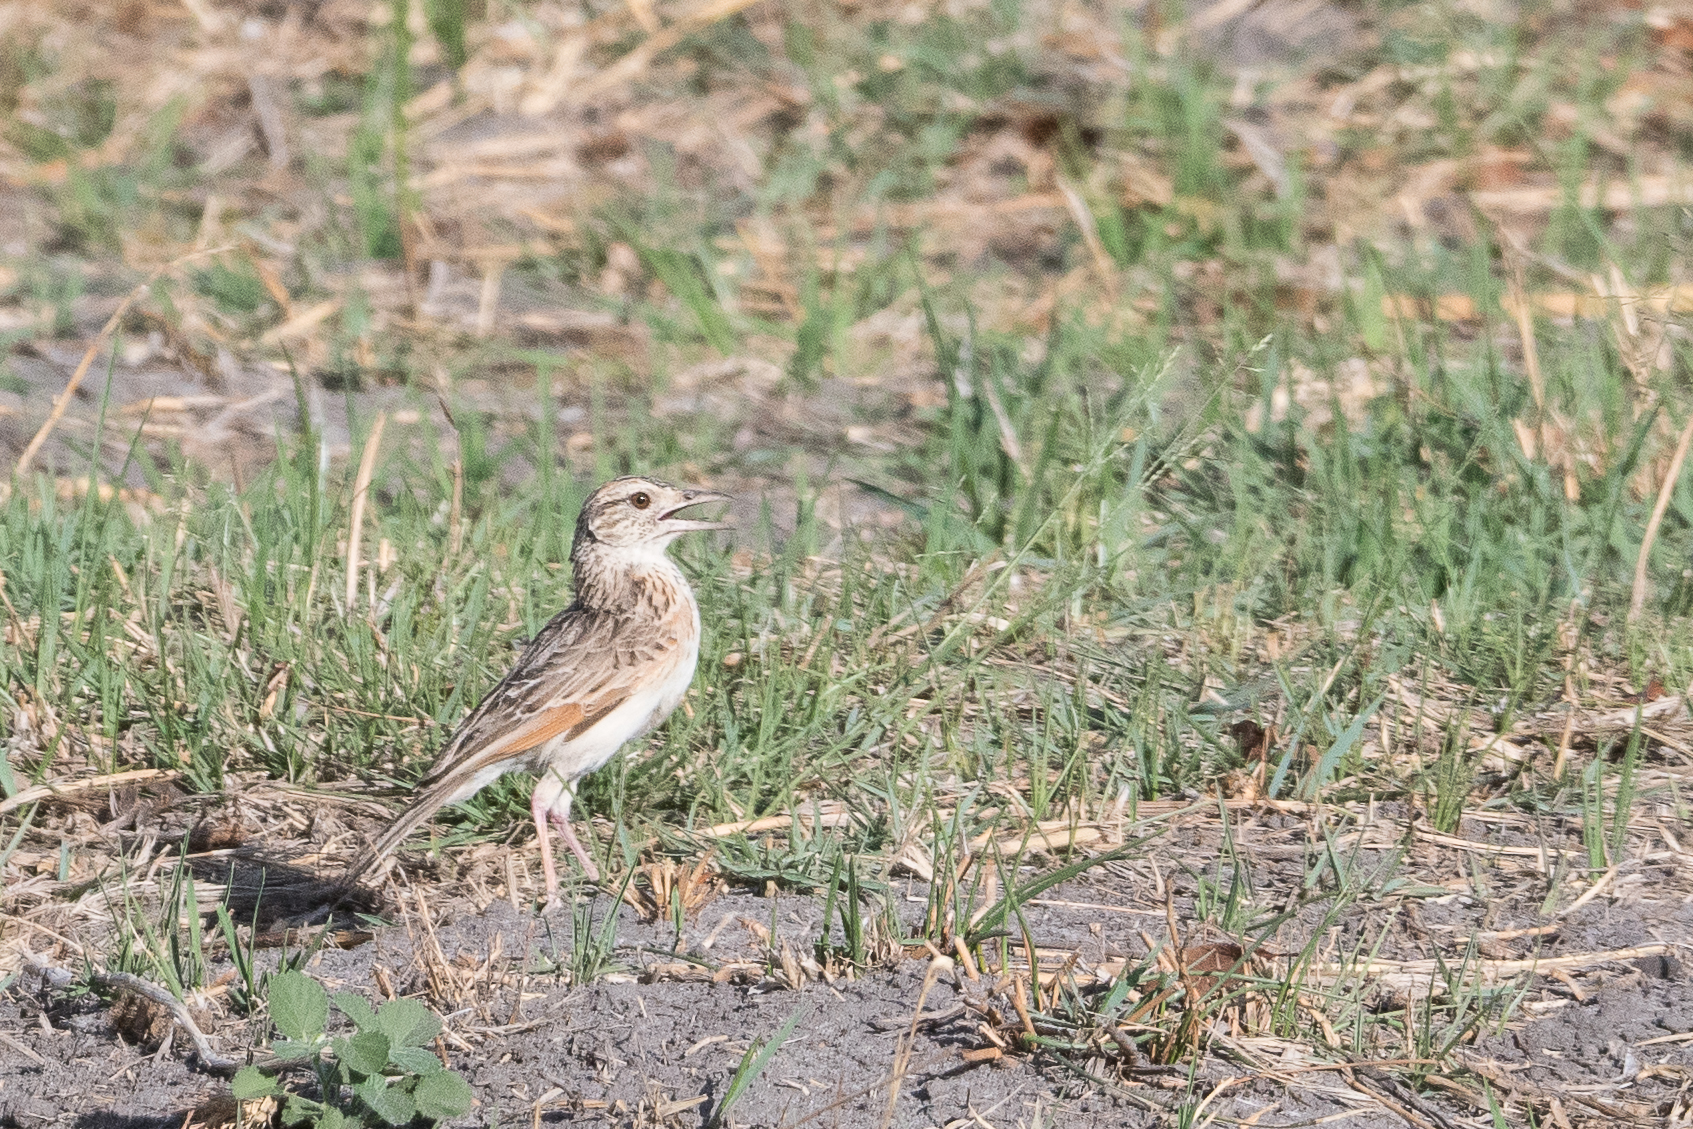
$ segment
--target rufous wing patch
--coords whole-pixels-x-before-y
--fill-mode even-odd
[[[499,761],[505,761],[536,748],[561,735],[571,739],[579,736],[625,701],[624,696],[615,696],[591,703],[587,706],[575,702],[543,709],[516,729],[492,741],[472,758],[473,772]]]
[[[568,703],[564,705],[540,710],[515,728],[500,735],[481,749],[472,760],[479,768],[518,755],[578,726],[584,720],[585,712],[579,703]]]

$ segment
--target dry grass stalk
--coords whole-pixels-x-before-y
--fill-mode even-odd
[[[1113,259],[1103,246],[1092,211],[1078,189],[1067,177],[1057,176],[1057,185],[1082,235],[1084,243],[1093,261],[1108,303],[1113,305],[1117,304],[1119,293],[1118,279]]]
[[[1628,182],[1590,182],[1581,186],[1578,195],[1581,207],[1615,212],[1693,203],[1693,185],[1668,175],[1645,175]],[[1550,212],[1561,205],[1567,197],[1563,186],[1549,185],[1472,191],[1468,194],[1472,203],[1484,213],[1528,215]]]
[[[1544,383],[1533,324],[1533,313],[1525,294],[1521,266],[1516,264],[1511,274],[1508,296],[1509,310],[1516,322],[1523,351],[1524,368],[1535,404],[1538,428],[1546,412]],[[1531,460],[1535,458],[1535,439],[1529,437],[1523,444],[1525,456]],[[1539,446],[1544,448],[1544,436],[1542,432],[1530,432],[1539,442]],[[1519,430],[1519,440],[1524,440],[1524,434]]]
[[[991,841],[998,852],[1006,857],[1015,856],[1024,851],[1059,855],[1076,848],[1093,844],[1111,842],[1117,833],[1115,829],[1098,824],[1077,824],[1070,820],[1051,820],[1034,823],[1024,832],[993,840],[991,832],[980,835],[969,844],[972,855],[986,848]]]
[[[980,979],[979,971],[967,947],[964,943],[962,937],[954,935],[953,946],[966,975],[970,980],[975,981]]]
[[[816,813],[805,811],[797,814],[770,816],[715,825],[691,833],[704,838],[721,838],[734,835],[750,835],[775,830],[787,830],[797,826],[809,831],[818,827],[831,828],[852,825],[853,815],[841,804],[827,802],[819,805]]]
[[[22,790],[15,795],[0,802],[0,816],[24,805],[55,797],[62,798],[97,789],[130,786],[144,782],[163,782],[180,778],[183,774],[178,770],[152,769],[140,769],[98,776],[40,784]]]
[[[1573,972],[1609,963],[1662,955],[1672,952],[1675,946],[1664,942],[1635,947],[1551,957],[1473,961],[1467,966],[1483,983],[1491,985],[1525,973],[1549,975],[1556,971]],[[1425,990],[1441,972],[1443,966],[1448,969],[1459,966],[1461,962],[1458,957],[1447,957],[1443,962],[1434,959],[1402,961],[1375,959],[1350,966],[1329,962],[1316,965],[1312,971],[1323,980],[1353,975],[1377,976],[1395,986],[1408,986]]]
[[[1619,872],[1619,867],[1614,865],[1595,881],[1572,903],[1557,915],[1560,917],[1571,915],[1591,901],[1609,887]]]
[[[1571,745],[1578,708],[1575,699],[1571,679],[1566,674],[1565,683],[1565,696],[1568,706],[1565,716],[1565,720],[1551,772],[1552,778],[1557,781],[1563,777]]]
[[[269,161],[273,168],[286,170],[291,160],[280,104],[281,99],[274,79],[266,73],[249,74],[248,83],[252,104]]]
[[[382,435],[387,421],[387,413],[379,411],[365,445],[355,479],[350,526],[347,547],[345,614],[351,619],[356,602],[364,510]]]
[[[626,5],[634,18],[649,35],[656,33],[660,30],[661,24],[656,12],[653,0],[626,0]]]
[[[462,997],[462,988],[440,944],[430,909],[421,886],[408,883],[408,887],[416,901],[416,912],[422,923],[427,945],[417,944],[414,950],[414,959],[423,970],[433,996],[444,1003],[449,1002],[456,1005]],[[410,933],[409,909],[407,927]]]
[[[1029,1012],[1026,983],[1020,974],[1013,974],[1011,1001],[1021,1023],[1024,1034],[1030,1038],[1035,1037],[1036,1032]]]
[[[894,1063],[890,1077],[888,1102],[881,1124],[881,1129],[889,1129],[894,1119],[897,1103],[904,1079],[909,1072],[911,1055],[927,996],[943,974],[951,972],[954,966],[952,961],[943,955],[937,954],[930,960],[908,1030],[896,1046]]]
[[[462,507],[464,478],[462,458],[455,457],[452,464],[453,482],[449,516],[449,547],[451,556],[456,557],[462,548],[463,529],[462,524]]]
[[[1627,619],[1630,624],[1636,622],[1644,608],[1649,583],[1647,573],[1651,550],[1680,474],[1690,446],[1693,442],[1693,413],[1683,427],[1650,516],[1645,528],[1633,578]]]
[[[1030,468],[1025,463],[1023,450],[1008,413],[1001,400],[991,374],[986,374],[981,382],[981,386],[999,428],[1002,451],[1017,465],[1026,482],[1031,478]]]
[[[263,334],[260,339],[260,345],[273,346],[293,340],[309,338],[318,325],[340,310],[344,303],[344,298],[334,297],[312,305],[291,315],[288,319]]]
[[[27,472],[42,447],[62,418],[96,356],[115,332],[132,306],[149,292],[153,284],[167,272],[196,259],[230,250],[229,245],[210,249],[197,250],[169,261],[156,269],[124,298],[88,347],[77,367],[54,402],[47,418],[36,432],[20,457],[13,473],[14,480]]]
[[[508,902],[515,913],[522,912],[519,897],[515,853],[509,850],[505,853],[504,862]]]

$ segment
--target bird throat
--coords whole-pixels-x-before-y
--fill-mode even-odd
[[[613,547],[597,541],[579,541],[572,553],[576,605],[596,610],[663,617],[679,603],[691,603],[691,593],[684,576],[661,546]]]

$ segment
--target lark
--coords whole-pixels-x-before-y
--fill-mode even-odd
[[[666,552],[670,542],[688,532],[728,528],[725,522],[688,519],[678,515],[703,503],[729,501],[729,495],[627,476],[601,486],[585,502],[576,525],[570,557],[574,572],[574,600],[529,642],[514,666],[462,723],[419,783],[416,801],[350,866],[344,881],[354,882],[443,806],[465,800],[506,772],[525,770],[538,776],[530,807],[539,842],[548,905],[557,903],[558,881],[548,832],[549,822],[594,882],[599,871],[570,826],[569,815],[579,780],[607,763],[622,747],[661,724],[680,703],[695,674],[700,638],[699,610],[687,579]]]

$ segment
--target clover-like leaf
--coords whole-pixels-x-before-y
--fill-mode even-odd
[[[364,1124],[362,1120],[354,1116],[347,1115],[339,1110],[330,1107],[324,1109],[317,1122],[315,1129],[362,1129]]]
[[[297,1042],[289,1039],[279,1039],[272,1042],[272,1052],[280,1059],[287,1061],[299,1060],[311,1056],[317,1048],[317,1044]]]
[[[332,997],[337,1008],[350,1019],[361,1032],[378,1030],[376,1013],[362,996],[348,992],[339,992]]]
[[[420,1080],[411,1093],[419,1114],[437,1121],[462,1115],[470,1110],[473,1100],[473,1093],[468,1083],[454,1071],[442,1070]]]
[[[233,1096],[239,1101],[243,1101],[270,1095],[279,1092],[274,1078],[263,1073],[256,1066],[248,1065],[243,1067],[235,1074],[231,1084]]]
[[[409,1073],[424,1076],[442,1071],[444,1068],[441,1062],[431,1050],[421,1047],[391,1047],[389,1051],[389,1060]]]
[[[331,1111],[321,1103],[292,1094],[287,1097],[282,1110],[282,1122],[287,1125],[298,1125],[308,1123],[318,1126],[326,1124],[323,1119],[326,1113]]]
[[[398,1126],[406,1125],[416,1116],[417,1108],[411,1096],[401,1089],[389,1085],[385,1077],[376,1074],[353,1086],[353,1091],[360,1101],[387,1124]]]
[[[389,1037],[377,1031],[360,1032],[344,1040],[337,1040],[336,1049],[338,1060],[351,1071],[363,1075],[380,1074],[387,1065],[390,1051]]]
[[[291,1040],[308,1043],[323,1033],[328,1017],[328,998],[323,988],[309,976],[290,970],[271,976],[267,996],[273,1021],[278,1029]]]
[[[421,1003],[412,999],[403,998],[390,1001],[382,1006],[376,1014],[376,1028],[387,1035],[394,1046],[420,1046],[429,1042],[441,1029],[441,1021]]]

